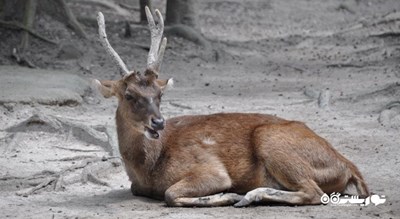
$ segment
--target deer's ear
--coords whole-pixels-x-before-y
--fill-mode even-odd
[[[114,93],[113,86],[115,82],[116,84],[116,81],[106,80],[98,81],[100,80],[95,79],[94,78],[93,83],[95,86],[105,98],[108,98],[112,96],[115,96],[115,91]]]
[[[164,91],[168,89],[173,87],[173,80],[171,77],[170,79],[164,80],[157,79],[156,82],[160,87],[162,91]]]

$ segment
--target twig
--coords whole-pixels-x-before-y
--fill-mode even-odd
[[[169,104],[175,107],[181,108],[184,109],[190,109],[188,110],[194,109],[192,107],[176,103],[172,102],[169,102]]]
[[[26,197],[41,189],[46,187],[50,184],[56,180],[56,178],[54,177],[50,177],[38,185],[32,188],[28,189],[24,191],[19,191],[16,193],[19,197],[20,196]]]
[[[400,36],[400,32],[383,32],[385,33],[376,34],[372,34],[369,36],[374,37],[379,37],[383,38],[388,37],[398,37]]]
[[[79,156],[68,157],[60,159],[56,159],[46,160],[49,161],[70,161],[81,160],[90,158],[94,158],[94,156],[81,155],[77,155]]]
[[[47,37],[41,36],[41,35],[17,22],[10,22],[2,20],[0,20],[0,26],[1,26],[5,28],[12,29],[23,30],[28,32],[33,36],[43,41],[56,45],[59,44],[56,42],[51,40],[46,38]]]
[[[69,148],[58,146],[53,146],[60,149],[72,151],[79,152],[98,152],[102,150],[89,150],[83,149]]]
[[[306,105],[306,104],[314,102],[316,100],[305,100],[301,101],[295,102],[289,104],[285,104],[285,106],[301,105]]]
[[[354,64],[344,63],[338,63],[334,64],[330,64],[325,67],[332,68],[339,68],[352,67],[357,68],[361,68],[364,66]]]
[[[283,66],[287,67],[292,68],[295,70],[299,71],[301,73],[305,72],[305,70],[299,67],[298,67],[291,65],[287,64],[283,64]]]

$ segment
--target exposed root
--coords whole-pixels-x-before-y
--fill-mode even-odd
[[[0,20],[0,26],[4,28],[12,29],[21,30],[27,31],[29,33],[33,36],[45,42],[56,45],[57,44],[59,44],[56,42],[51,40],[46,38],[47,37],[42,36],[31,29],[17,22],[11,22]]]
[[[111,0],[78,0],[80,1],[74,0],[76,1],[85,4],[91,5],[95,5],[103,7],[110,9],[114,11],[113,13],[116,14],[126,17],[130,17],[133,15],[126,9],[133,10],[130,8],[135,8],[127,5],[118,3],[118,4]],[[139,10],[138,8],[135,9]]]
[[[62,170],[58,172],[48,171],[43,171],[32,176],[31,177],[14,179],[21,181],[28,181],[28,184],[34,187],[21,190],[16,192],[16,195],[23,196],[25,197],[36,193],[46,188],[52,190],[56,191],[60,191],[64,189],[66,185],[68,185],[80,182],[85,183],[90,182],[98,185],[105,186],[109,186],[109,184],[98,177],[105,176],[111,172],[121,171],[121,168],[119,168],[122,164],[120,158],[110,157],[111,158],[106,158],[93,157],[84,160],[78,164],[73,165]]]
[[[34,193],[39,190],[44,188],[48,186],[56,180],[56,178],[54,177],[48,177],[50,178],[46,178],[43,182],[36,186],[35,187],[24,190],[18,191],[16,194],[16,195],[26,197],[33,194]]]
[[[37,0],[28,0],[26,1],[25,12],[23,22],[24,23],[23,25],[29,29],[32,29],[36,12],[37,4]],[[29,47],[29,32],[27,31],[25,31],[22,36],[21,43],[21,48],[23,52],[26,51]]]
[[[395,82],[397,83],[388,84],[386,87],[370,92],[345,98],[340,98],[339,101],[347,102],[366,105],[371,106],[373,107],[372,111],[378,113],[382,112],[381,111],[386,109],[388,104],[387,103],[397,102],[399,101],[400,91],[400,83]]]
[[[400,96],[400,83],[393,83],[382,89],[378,90],[358,96],[354,98],[353,99],[354,102],[358,102],[363,101],[369,99],[380,99],[384,97],[390,98],[391,97],[395,98]]]
[[[5,130],[8,132],[20,132],[41,131],[53,133],[54,132],[65,132],[65,130],[68,130],[67,136],[66,140],[69,140],[70,136],[73,136],[77,139],[85,142],[103,147],[105,151],[109,152],[111,156],[116,156],[117,149],[114,149],[119,146],[115,143],[115,139],[112,135],[116,135],[116,133],[111,133],[108,128],[105,127],[96,129],[91,127],[74,121],[70,119],[68,119],[37,113],[32,116],[26,120],[16,125],[10,127]],[[95,150],[78,149],[66,148],[59,148],[66,150],[84,152],[94,152]]]
[[[139,7],[135,7],[127,4],[125,4],[121,2],[119,3],[118,3],[121,7],[132,11],[140,11],[140,8]]]
[[[104,186],[108,186],[110,185],[106,182],[99,179],[95,174],[91,172],[90,168],[87,168],[87,167],[83,169],[82,176],[82,182],[86,184],[87,182],[91,182],[95,184]]]
[[[18,64],[22,66],[26,66],[30,68],[36,68],[36,67],[30,60],[26,58],[24,54],[20,54],[16,48],[13,48],[12,54],[11,56]]]
[[[87,39],[88,38],[86,33],[80,23],[79,23],[69,7],[68,6],[64,0],[58,0],[54,1],[57,2],[61,8],[61,9],[65,15],[64,20],[65,18],[66,23],[81,37],[85,39]]]
[[[208,48],[211,46],[210,43],[201,33],[194,29],[190,27],[185,25],[179,24],[180,25],[175,25],[166,27],[164,32],[168,35],[172,35],[184,38],[195,43],[204,47]]]

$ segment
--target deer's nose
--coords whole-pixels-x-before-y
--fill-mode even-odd
[[[151,121],[151,127],[156,130],[160,130],[164,129],[164,121],[166,121],[162,118],[152,118]]]

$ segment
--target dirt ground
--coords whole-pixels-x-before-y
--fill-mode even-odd
[[[205,49],[181,38],[170,37],[164,60],[162,78],[174,77],[176,87],[164,96],[161,110],[166,118],[186,114],[205,114],[217,112],[256,112],[276,115],[284,118],[302,121],[330,142],[338,150],[358,166],[373,193],[386,196],[386,203],[376,206],[300,206],[264,205],[238,209],[231,207],[207,208],[169,208],[162,202],[130,195],[129,182],[115,148],[114,114],[117,100],[103,99],[95,92],[87,91],[82,104],[57,106],[53,105],[6,103],[0,106],[0,218],[242,218],[400,218],[400,140],[400,1],[396,0],[245,0],[208,0],[196,2],[199,26],[204,36],[211,41],[211,48]],[[146,26],[138,23],[138,11],[133,11],[129,18],[117,14],[111,9],[74,0],[69,3],[88,33],[89,40],[82,40],[61,24],[44,15],[38,16],[35,28],[44,35],[59,42],[55,47],[34,38],[27,56],[38,68],[65,71],[90,79],[119,79],[119,74],[97,40],[95,12],[100,9],[105,15],[110,42],[130,67],[143,70],[148,52],[142,48],[150,42]],[[18,32],[0,29],[0,65],[16,65],[10,55],[13,47],[20,42]],[[131,20],[132,37],[124,37],[125,19]],[[155,1],[154,6],[165,10],[164,1]],[[324,107],[319,101],[330,103]],[[25,123],[32,115],[38,115]]]

